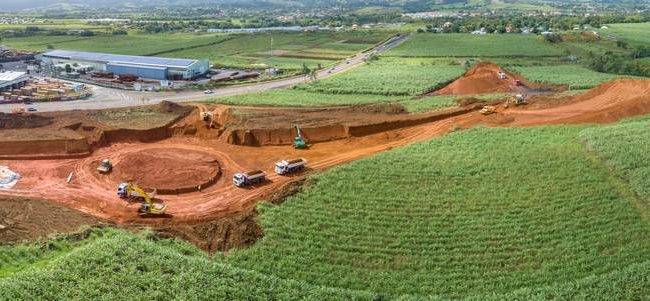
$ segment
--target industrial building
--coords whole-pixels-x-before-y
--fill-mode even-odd
[[[4,91],[16,88],[19,88],[25,85],[30,78],[31,77],[24,72],[6,71],[8,72],[0,72],[0,91]]]
[[[168,58],[121,55],[85,52],[58,50],[52,50],[41,55],[42,62],[46,64],[57,65],[66,64],[78,66],[82,68],[105,72],[109,72],[119,75],[134,75],[141,78],[163,80],[190,80],[200,76],[208,72],[210,66],[207,60],[178,59]]]

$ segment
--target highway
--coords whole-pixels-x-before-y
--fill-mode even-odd
[[[28,106],[35,108],[39,112],[102,109],[127,107],[156,104],[163,101],[184,102],[204,101],[220,97],[262,92],[277,89],[285,88],[311,81],[310,76],[296,76],[277,80],[239,85],[214,89],[214,93],[206,95],[202,91],[188,90],[176,92],[141,92],[107,88],[91,85],[93,92],[93,96],[82,100],[53,102],[34,103]],[[360,53],[330,68],[319,71],[316,78],[323,79],[351,69],[364,63],[364,59],[371,53],[380,54],[397,46],[409,38],[409,35],[400,35],[392,38],[368,51]],[[0,112],[8,113],[18,104],[0,104]]]

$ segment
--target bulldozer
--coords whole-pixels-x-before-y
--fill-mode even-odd
[[[137,210],[140,216],[153,215],[161,215],[165,213],[166,205],[161,203],[153,202],[156,194],[155,190],[150,194],[146,192],[140,187],[134,183],[121,183],[118,187],[117,193],[120,198],[130,200],[134,200],[138,201],[142,203],[141,207]]]
[[[496,108],[493,106],[487,105],[483,107],[479,112],[484,115],[489,115],[495,113],[496,113]]]
[[[298,125],[296,123],[295,127],[297,132],[297,136],[294,139],[293,145],[295,149],[304,149],[308,148],[308,146],[307,142],[303,137],[301,133],[301,131]]]
[[[97,171],[101,174],[108,174],[112,171],[113,167],[113,166],[109,159],[105,159],[103,160],[102,160],[99,167],[97,167]]]

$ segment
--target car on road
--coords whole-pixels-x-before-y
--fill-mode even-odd
[[[212,90],[205,90],[203,93],[207,95],[208,94],[212,94],[215,92]]]
[[[38,110],[36,108],[32,107],[31,107],[27,109],[27,111],[31,112],[35,112]]]

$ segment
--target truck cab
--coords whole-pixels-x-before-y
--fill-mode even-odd
[[[245,185],[246,183],[246,176],[242,173],[235,173],[233,177],[233,184],[238,187],[241,187]]]
[[[117,195],[121,198],[127,198],[128,196],[128,188],[127,190],[128,184],[126,183],[122,183],[118,185]]]
[[[275,167],[275,172],[278,174],[284,174],[288,172],[288,165],[289,165],[287,161],[283,160],[283,161],[276,162]]]

